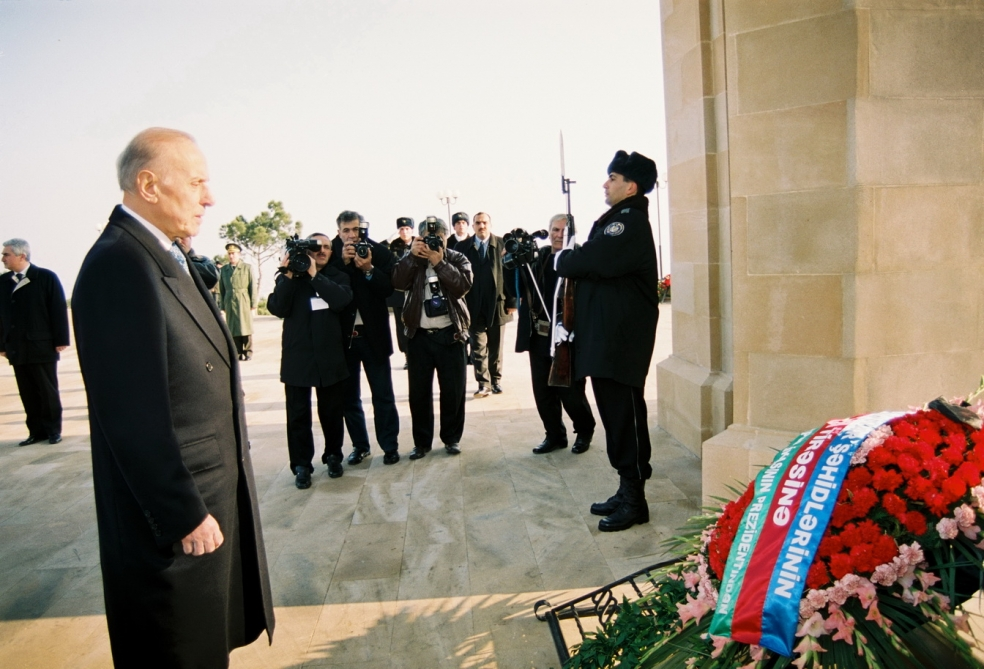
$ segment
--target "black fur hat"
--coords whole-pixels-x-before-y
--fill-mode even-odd
[[[615,173],[622,175],[626,179],[635,182],[638,186],[640,193],[646,194],[652,191],[656,184],[657,178],[657,170],[655,162],[646,156],[635,152],[628,154],[622,150],[618,150],[608,168],[608,174]]]
[[[409,217],[401,217],[396,220],[397,229],[404,227],[415,227],[414,219]]]
[[[457,222],[461,220],[465,221],[466,223],[470,223],[469,216],[464,212],[458,212],[453,215],[451,219],[452,225]]]

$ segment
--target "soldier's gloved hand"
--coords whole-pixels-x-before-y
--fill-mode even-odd
[[[555,342],[572,342],[573,340],[574,333],[567,331],[562,324],[558,323],[555,327]]]

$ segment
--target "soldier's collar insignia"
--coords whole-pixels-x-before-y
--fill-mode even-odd
[[[604,230],[604,234],[611,236],[617,236],[623,233],[625,229],[624,223],[618,222],[613,222],[607,226]]]
[[[629,208],[625,208],[619,213],[626,214],[630,213],[631,209]]]

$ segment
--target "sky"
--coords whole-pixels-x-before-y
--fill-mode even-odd
[[[662,182],[666,164],[659,3],[652,0],[498,0],[491,2],[436,0],[216,0],[143,2],[100,0],[0,0],[0,237],[28,239],[34,262],[57,272],[69,294],[82,261],[121,195],[114,175],[116,158],[136,132],[155,125],[191,132],[207,157],[215,200],[195,241],[196,252],[211,256],[223,251],[218,228],[241,214],[251,220],[275,199],[303,225],[303,233],[336,233],[335,216],[345,208],[361,212],[370,223],[370,238],[383,239],[393,234],[397,217],[448,216],[436,193],[452,189],[460,194],[450,211],[489,212],[496,235],[518,227],[536,231],[567,206],[560,187],[559,133],[563,130],[573,215],[582,233],[607,209],[601,187],[615,150],[638,151],[656,160]],[[663,260],[669,269],[666,185],[660,189]],[[655,192],[650,195],[652,227],[657,228]],[[266,272],[261,292],[270,290],[273,272]]]

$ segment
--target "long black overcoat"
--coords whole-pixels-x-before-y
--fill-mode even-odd
[[[288,278],[284,273],[277,276],[274,290],[268,298],[267,305],[270,313],[284,320],[282,335],[281,382],[288,385],[302,387],[328,387],[349,377],[343,347],[344,343],[340,315],[352,300],[352,292],[347,275],[328,264],[312,278]],[[312,298],[323,300],[329,308],[313,309]]]
[[[348,277],[353,295],[352,301],[341,314],[340,321],[343,333],[343,344],[347,347],[351,345],[351,334],[354,328],[357,309],[366,327],[366,338],[374,354],[381,358],[390,356],[393,352],[392,337],[389,324],[388,299],[393,295],[392,274],[394,262],[390,249],[370,240],[373,271],[371,279],[367,279],[362,271],[356,267],[354,261],[346,265],[341,257],[343,245],[342,240],[337,237],[332,240],[332,254],[330,264]]]
[[[69,326],[64,292],[58,277],[51,271],[31,264],[19,285],[14,282],[14,272],[9,272],[0,277],[0,351],[4,352],[11,365],[48,363],[57,361],[60,357],[56,347],[69,345]]]
[[[618,203],[594,223],[584,244],[578,248],[562,251],[557,263],[557,271],[560,276],[576,279],[574,337],[574,356],[575,378],[594,377],[612,379],[631,386],[644,387],[653,352],[658,315],[658,273],[654,240],[648,214],[648,198],[638,194]]]
[[[214,303],[195,272],[188,275],[147,229],[117,206],[109,223],[83,262],[73,294],[73,322],[89,412],[94,486],[107,619],[116,667],[225,667],[229,650],[254,641],[264,629],[272,639],[274,616],[247,436],[242,390],[234,346]],[[196,557],[183,554],[180,542],[210,514],[217,520],[226,540],[214,553]]]
[[[489,239],[486,257],[482,259],[481,254],[475,245],[476,239],[473,235],[458,243],[453,249],[465,255],[471,265],[473,273],[473,284],[466,296],[472,327],[479,329],[502,325],[511,321],[513,317],[506,311],[507,307],[511,309],[516,307],[516,298],[507,294],[505,273],[502,263],[504,243],[501,237],[492,234]]]

